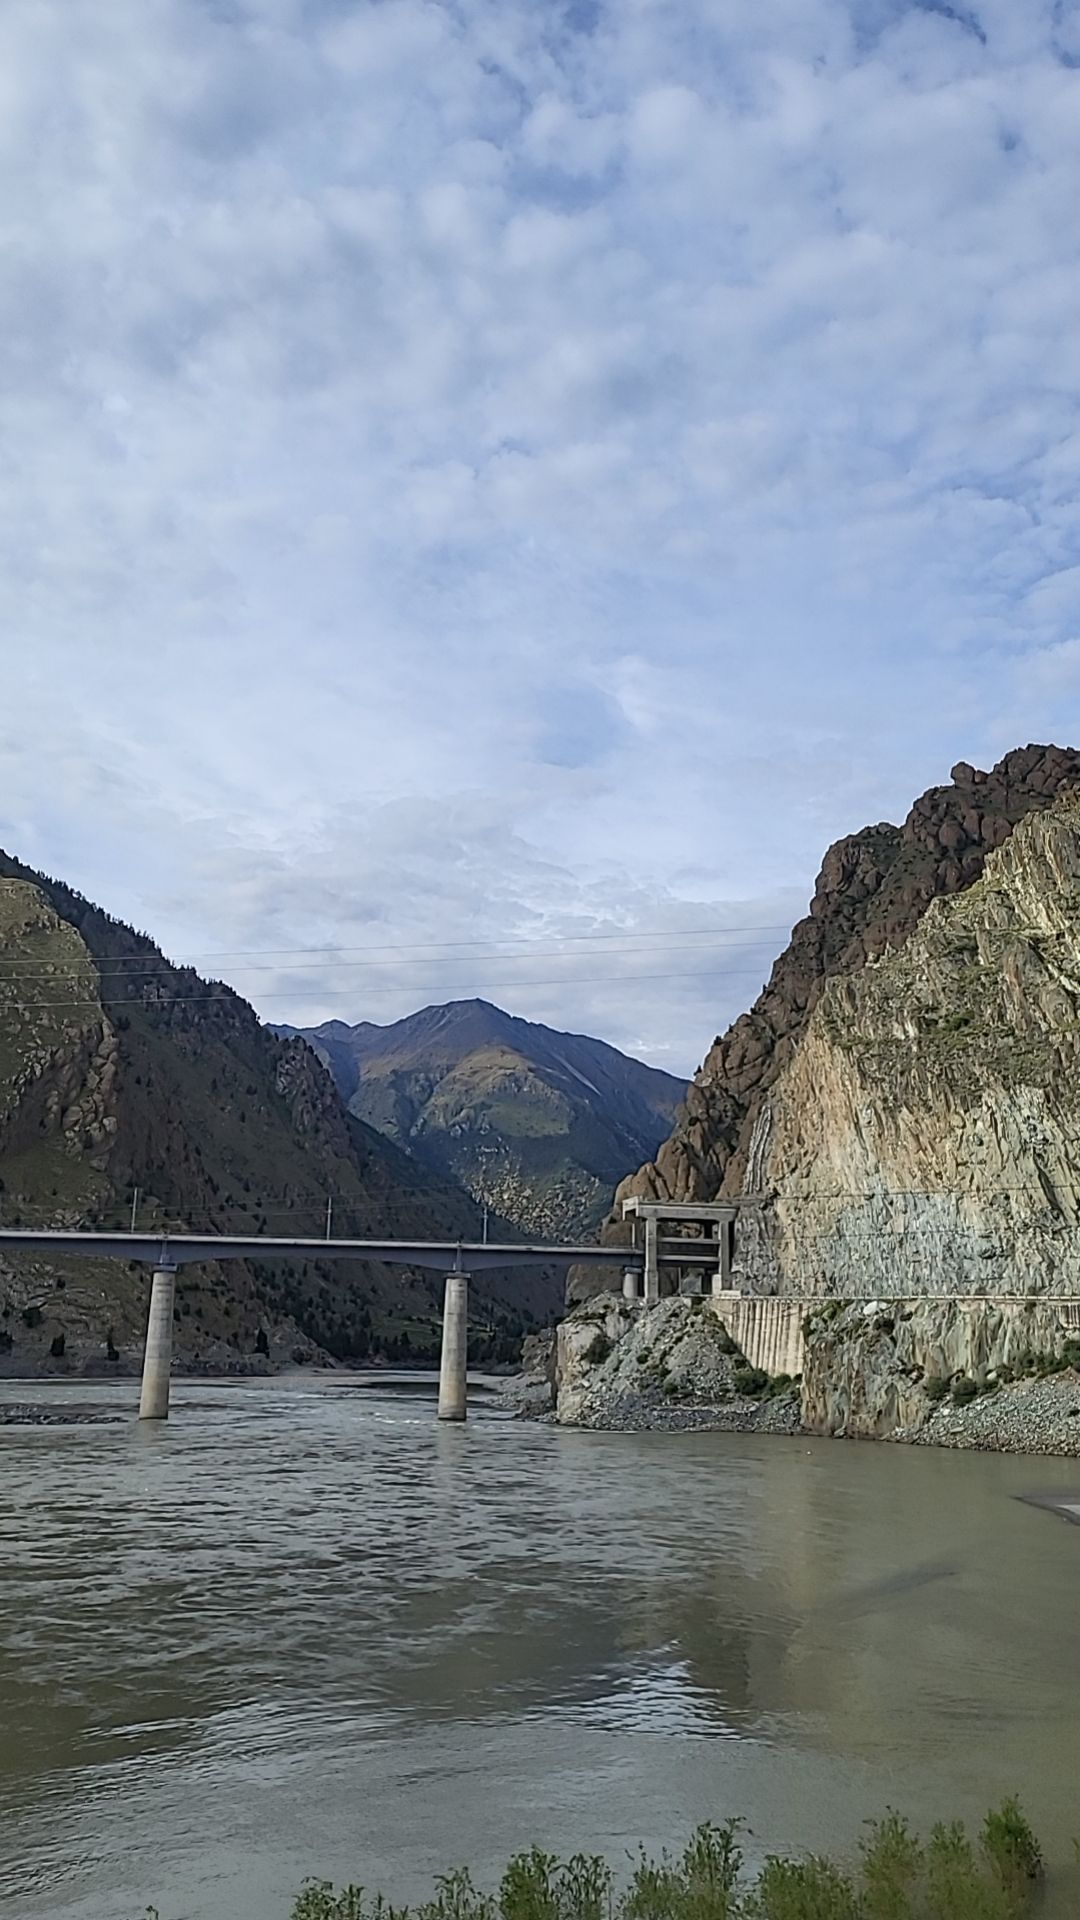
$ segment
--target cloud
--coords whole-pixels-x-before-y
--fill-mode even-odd
[[[437,940],[560,939],[559,928],[661,943],[669,976],[684,966],[678,928],[791,921],[829,838],[903,809],[957,758],[978,759],[1031,736],[1080,737],[1080,691],[1072,663],[1080,594],[1078,264],[1069,245],[1080,147],[1080,13],[1075,5],[808,0],[720,10],[702,0],[395,0],[359,7],[326,0],[10,0],[0,15],[0,327],[0,597],[7,701],[3,836],[186,953],[387,939],[397,973],[324,971],[325,1010],[358,1018],[444,995],[469,969],[412,963]],[[774,932],[747,962],[685,985],[614,953],[580,991],[568,966],[491,968],[515,1011],[581,1024],[689,1067],[754,989]],[[314,974],[294,972],[266,990],[268,1014],[319,1012]]]

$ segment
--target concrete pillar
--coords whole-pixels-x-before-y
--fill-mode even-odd
[[[638,1274],[635,1268],[626,1268],[623,1275],[623,1298],[629,1302],[635,1302],[638,1297]]]
[[[658,1222],[655,1215],[646,1215],[644,1220],[645,1252],[644,1277],[644,1299],[647,1306],[657,1303],[660,1297],[660,1290],[657,1241],[658,1237]]]
[[[438,1419],[449,1421],[464,1421],[467,1416],[467,1342],[468,1320],[468,1275],[455,1272],[447,1275],[445,1286],[438,1405]]]
[[[169,1410],[170,1382],[176,1269],[159,1267],[154,1270],[152,1284],[144,1358],[139,1413],[139,1419],[167,1419]]]

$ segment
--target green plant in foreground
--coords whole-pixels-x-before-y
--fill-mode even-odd
[[[1031,1886],[1042,1875],[1043,1863],[1039,1843],[1016,1798],[1011,1796],[999,1809],[988,1812],[983,1824],[982,1839],[983,1850],[1004,1886],[1017,1900],[1021,1900]]]
[[[328,1881],[308,1881],[294,1906],[291,1920],[1024,1920],[1043,1863],[1038,1842],[1015,1798],[987,1814],[976,1844],[961,1823],[937,1824],[925,1844],[901,1815],[891,1811],[870,1827],[852,1866],[818,1856],[797,1860],[769,1856],[752,1880],[744,1881],[739,1821],[698,1827],[680,1857],[639,1855],[626,1890],[616,1895],[612,1868],[601,1858],[580,1854],[564,1861],[535,1847],[510,1861],[495,1895],[477,1889],[464,1869],[438,1879],[432,1899],[411,1909],[395,1907],[353,1885],[337,1892]]]
[[[1038,1840],[1014,1797],[986,1815],[976,1843],[960,1822],[937,1824],[924,1843],[901,1815],[892,1811],[869,1826],[856,1862],[847,1864],[814,1855],[797,1861],[770,1855],[752,1880],[744,1880],[740,1821],[700,1825],[678,1858],[665,1853],[657,1861],[640,1852],[626,1889],[616,1895],[612,1868],[600,1857],[578,1854],[564,1861],[535,1847],[512,1858],[494,1895],[476,1888],[468,1871],[461,1868],[436,1880],[432,1898],[413,1907],[397,1907],[353,1884],[339,1890],[326,1880],[308,1880],[294,1903],[290,1920],[1026,1920],[1043,1866]],[[144,1920],[160,1920],[156,1909],[150,1908]]]

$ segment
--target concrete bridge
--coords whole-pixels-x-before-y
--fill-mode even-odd
[[[0,1250],[114,1259],[144,1264],[153,1270],[139,1409],[140,1419],[168,1418],[176,1273],[181,1265],[258,1258],[370,1261],[436,1269],[445,1275],[438,1409],[439,1419],[459,1421],[467,1417],[467,1368],[468,1276],[482,1271],[563,1263],[621,1266],[626,1274],[624,1286],[635,1291],[645,1256],[635,1250],[582,1246],[251,1236],[0,1229]]]
[[[622,1268],[624,1297],[650,1307],[670,1288],[679,1290],[687,1273],[694,1289],[711,1294],[714,1307],[748,1361],[769,1374],[802,1372],[805,1317],[834,1296],[743,1295],[729,1286],[736,1204],[647,1204],[632,1198],[624,1207],[624,1217],[632,1222],[633,1244],[626,1246],[313,1238],[209,1234],[0,1229],[0,1250],[115,1259],[148,1265],[152,1278],[139,1410],[140,1419],[156,1420],[168,1418],[176,1273],[185,1264],[268,1258],[367,1261],[433,1269],[445,1275],[438,1404],[440,1420],[463,1421],[467,1414],[468,1283],[470,1275],[489,1270],[556,1263]],[[1080,1302],[1040,1294],[1031,1298],[1061,1310],[1064,1323],[1080,1331]],[[977,1304],[1023,1303],[1023,1296],[978,1295]],[[903,1304],[958,1296],[904,1296]]]

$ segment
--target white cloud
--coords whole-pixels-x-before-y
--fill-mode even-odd
[[[1031,736],[1077,737],[1079,266],[1071,241],[1080,139],[1077,7],[789,0],[765,9],[658,0],[573,5],[515,0],[233,0],[10,0],[0,15],[0,446],[0,595],[7,701],[3,837],[186,951],[397,940],[397,999],[362,972],[323,975],[327,1014],[403,1013],[420,987],[407,956],[437,938],[657,929],[669,974],[686,967],[677,928],[791,919],[828,838],[902,808],[957,757],[978,759]],[[511,987],[516,962],[497,973],[515,1010],[579,1024],[689,1066],[753,990],[750,971],[697,982],[627,981],[639,958],[605,964],[606,986]],[[276,984],[270,1015],[320,1011],[308,972]],[[431,964],[422,991],[437,998],[459,974]]]

